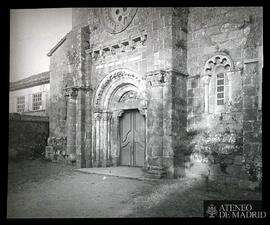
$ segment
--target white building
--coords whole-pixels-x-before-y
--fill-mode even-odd
[[[49,101],[50,79],[50,72],[49,71],[40,73],[18,81],[10,83],[9,108],[9,113],[18,113],[30,115],[48,116],[48,110],[47,112]]]

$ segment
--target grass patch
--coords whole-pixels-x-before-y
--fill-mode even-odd
[[[9,161],[8,166],[8,192],[16,192],[21,190],[38,182],[43,182],[47,179],[53,178],[56,179],[60,176],[72,172],[74,168],[70,165],[58,163],[55,163],[41,159],[30,160],[28,159],[21,159],[23,160]]]
[[[256,199],[261,199],[261,193],[247,190],[240,190],[233,187],[228,187],[225,189],[217,191],[213,190],[206,190],[205,181],[198,179],[184,179],[167,181],[147,190],[141,190],[141,194],[137,196],[129,202],[129,205],[131,213],[127,217],[203,217],[203,200],[238,200],[245,199],[249,200]]]

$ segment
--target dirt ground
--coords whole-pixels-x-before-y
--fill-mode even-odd
[[[206,191],[205,184],[202,180],[194,179],[161,180],[153,181],[144,181],[113,177],[105,177],[101,175],[87,174],[78,172],[71,166],[39,160],[22,160],[24,161],[9,162],[8,181],[7,210],[7,218],[62,218],[131,217],[199,217],[203,216],[203,200],[212,199],[261,199],[261,193],[252,191],[222,189],[213,191]]]

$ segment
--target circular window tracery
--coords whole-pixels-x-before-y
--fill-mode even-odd
[[[101,11],[102,18],[101,16],[103,26],[108,32],[113,33],[118,33],[126,29],[127,27],[131,22],[136,13],[137,9],[138,8],[131,8],[123,7],[121,8],[102,8]]]

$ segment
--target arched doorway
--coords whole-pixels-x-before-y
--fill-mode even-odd
[[[145,85],[144,81],[135,72],[125,69],[119,69],[108,74],[101,82],[96,91],[93,104],[94,108],[93,112],[92,149],[92,166],[116,166],[120,165],[137,166],[144,166],[145,160],[146,132],[146,124],[145,120],[146,116]]]

